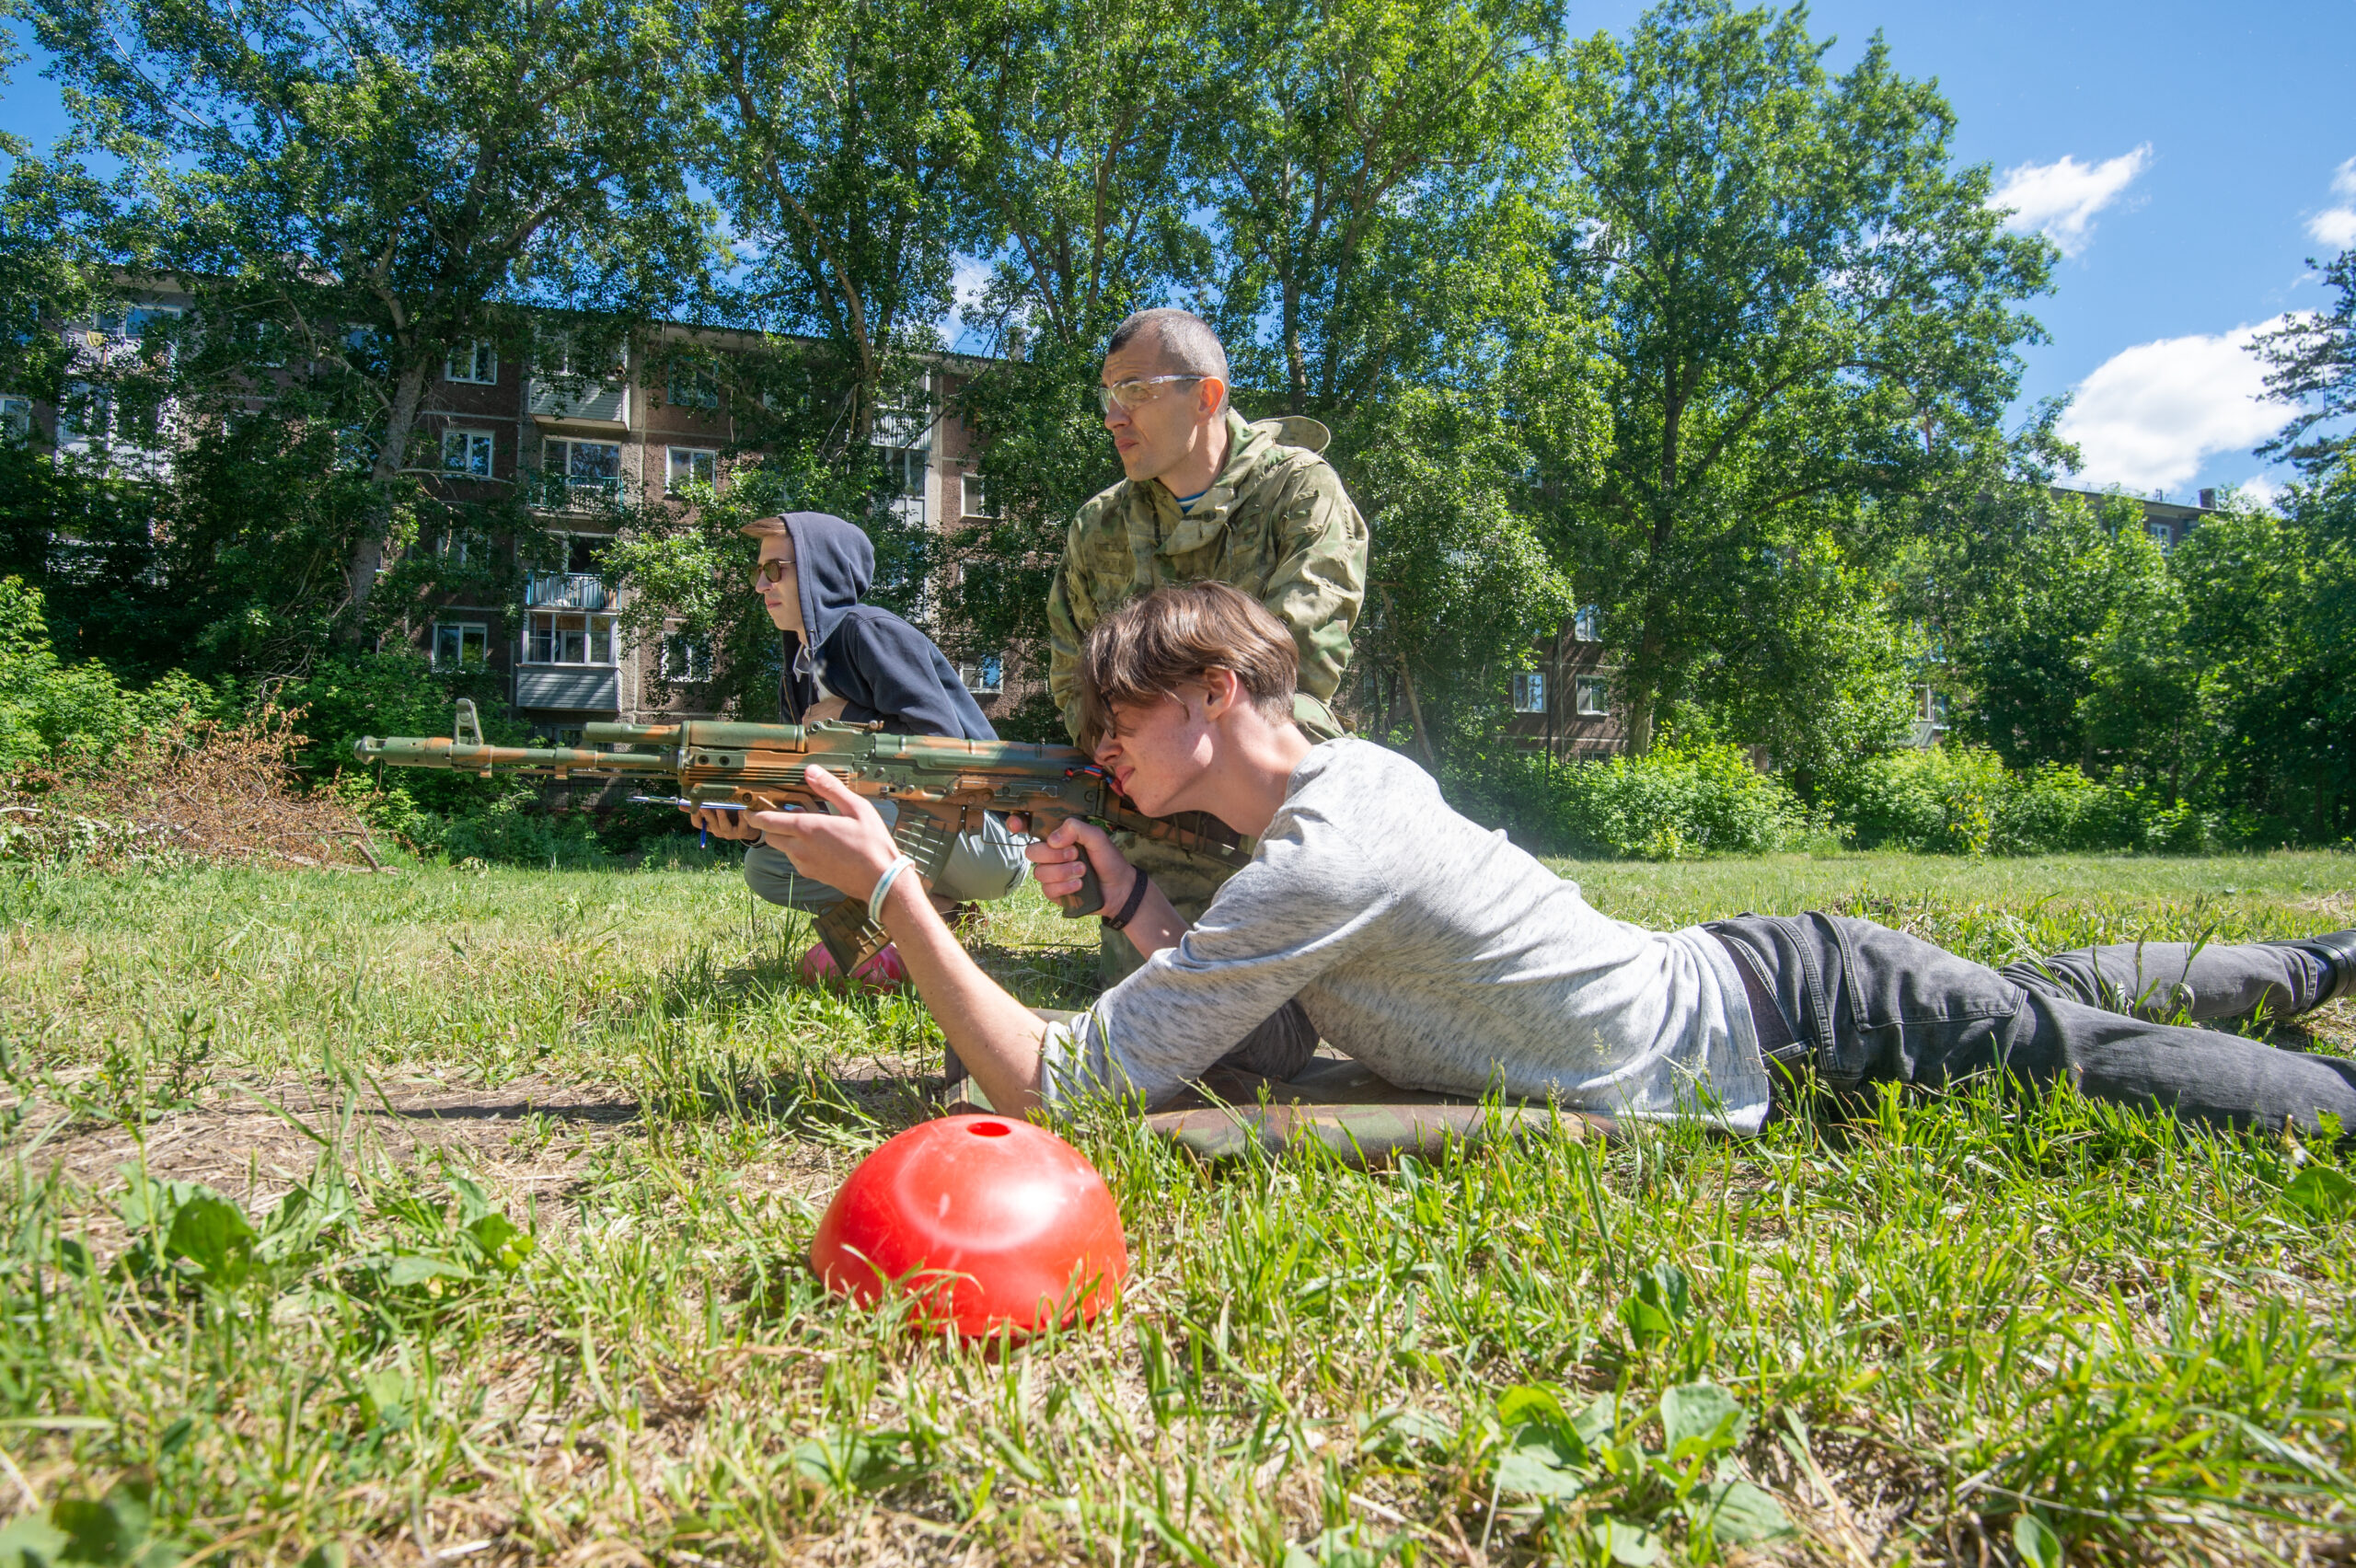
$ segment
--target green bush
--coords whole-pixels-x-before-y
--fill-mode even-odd
[[[2231,836],[2213,816],[2188,803],[2167,804],[2158,790],[2118,778],[2098,783],[2073,767],[2047,762],[2025,772],[2009,772],[1992,750],[1960,744],[1866,757],[1826,778],[1820,802],[1854,847],[1979,856],[2096,850],[2193,853],[2222,846]]]
[[[1453,808],[1475,822],[1505,828],[1516,843],[1534,852],[1611,859],[1682,859],[1715,854],[1755,853],[1787,847],[1813,831],[1807,813],[1783,781],[1755,769],[1742,747],[1690,741],[1665,745],[1646,755],[1565,765],[1503,741],[1492,747],[1451,755],[1440,777],[1444,794]]]
[[[473,859],[489,863],[578,868],[610,864],[610,858],[586,814],[579,813],[554,814],[544,808],[536,789],[509,783],[509,791],[484,808],[438,821],[415,847],[440,854],[454,862]]]
[[[1660,748],[1642,757],[1623,756],[1558,768],[1554,775],[1554,820],[1557,837],[1566,849],[1611,858],[1680,859],[1713,854],[1759,853],[1784,847],[1808,832],[1807,814],[1784,783],[1756,769],[1742,747],[1695,744]]]
[[[59,660],[51,643],[40,592],[13,577],[0,580],[0,776],[21,774],[27,768],[75,761],[84,766],[102,765],[133,738],[184,728],[197,719],[214,716],[218,702],[211,687],[176,670],[144,690],[125,687],[111,671],[95,661],[69,666]]]

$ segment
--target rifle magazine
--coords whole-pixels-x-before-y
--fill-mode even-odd
[[[859,968],[888,944],[888,935],[868,917],[862,902],[848,897],[817,917],[813,929],[833,958],[844,980],[848,983]]]

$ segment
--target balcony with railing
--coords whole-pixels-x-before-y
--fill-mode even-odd
[[[564,572],[536,573],[526,582],[525,604],[531,608],[597,611],[611,608],[612,595],[600,576],[588,573]]]
[[[628,423],[629,388],[626,379],[602,383],[571,377],[534,378],[529,381],[526,395],[528,413],[538,418],[580,422],[623,425]]]

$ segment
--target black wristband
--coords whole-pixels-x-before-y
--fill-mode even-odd
[[[1138,913],[1149,884],[1149,880],[1142,871],[1133,869],[1135,873],[1131,890],[1117,913],[1104,918],[1103,923],[1115,930],[1123,930]]]

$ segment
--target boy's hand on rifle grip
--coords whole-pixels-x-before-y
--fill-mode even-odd
[[[1104,830],[1080,819],[1070,817],[1044,837],[1034,839],[1024,850],[1044,894],[1059,905],[1081,894],[1086,869],[1092,865],[1101,884],[1104,905],[1116,909],[1127,896],[1138,871],[1116,848]]]

